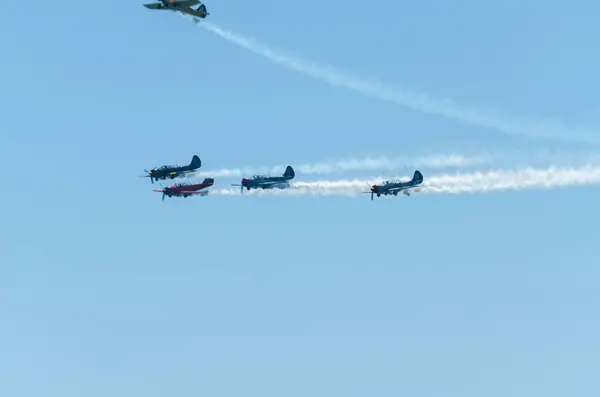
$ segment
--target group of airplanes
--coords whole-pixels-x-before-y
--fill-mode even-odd
[[[168,10],[192,16],[195,23],[209,15],[206,7],[200,0],[161,0],[157,3],[143,4],[147,8],[153,10]],[[275,177],[262,175],[256,175],[251,178],[243,178],[240,184],[235,184],[231,186],[239,186],[242,193],[244,188],[249,189],[272,189],[276,188],[283,189],[290,187],[289,181],[295,178],[295,170],[288,164],[282,176]],[[361,193],[371,194],[371,201],[375,194],[378,198],[382,195],[397,195],[401,192],[409,197],[411,189],[418,191],[417,186],[423,182],[423,174],[417,169],[411,180],[406,182],[398,181],[386,181],[381,184],[376,184],[370,187],[370,191]],[[149,170],[145,170],[152,183],[156,180],[162,180],[179,178],[193,172],[201,167],[201,159],[195,154],[189,165],[182,166],[174,165],[166,165]],[[187,197],[195,195],[205,196],[209,193],[205,189],[214,185],[214,178],[206,178],[200,183],[195,184],[189,183],[181,183],[166,187],[161,190],[153,190],[163,194],[162,198],[163,202],[166,197]],[[192,8],[197,5],[197,8]]]
[[[245,187],[248,191],[254,189],[285,189],[290,187],[289,181],[295,178],[295,172],[292,166],[288,165],[285,170],[282,176],[277,176],[255,175],[251,178],[242,178],[241,183],[230,185],[239,187],[242,194]],[[371,194],[371,201],[376,194],[377,197],[391,195],[397,196],[401,192],[409,197],[411,190],[418,191],[418,187],[423,181],[423,175],[419,170],[415,170],[413,177],[410,181],[386,181],[380,184],[371,185],[369,192],[360,192],[362,193]],[[141,176],[150,178],[152,185],[156,181],[186,177],[187,174],[193,173],[202,166],[201,158],[194,154],[189,165],[165,165],[148,170],[145,170],[146,175]],[[164,188],[160,190],[152,190],[155,192],[162,193],[162,199],[164,202],[165,196],[172,197],[186,197],[197,195],[204,196],[208,195],[208,191],[203,190],[214,185],[214,178],[206,178],[200,183],[178,183]]]

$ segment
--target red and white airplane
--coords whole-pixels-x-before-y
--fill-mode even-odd
[[[209,191],[200,191],[214,185],[214,178],[205,178],[203,182],[198,184],[183,183],[170,186],[166,187],[161,190],[152,190],[155,192],[163,193],[162,199],[164,202],[165,196],[172,197],[182,197],[187,198],[188,196],[197,195],[204,196],[208,195]]]

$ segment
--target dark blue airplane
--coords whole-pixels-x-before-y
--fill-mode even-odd
[[[370,192],[363,192],[361,193],[371,194],[371,199],[372,201],[375,194],[378,198],[382,195],[387,195],[391,194],[397,196],[399,192],[404,192],[402,193],[410,197],[410,190],[415,188],[423,182],[423,177],[422,173],[418,170],[416,170],[412,179],[412,180],[406,182],[394,181],[386,181],[381,184],[376,184],[371,187]]]
[[[160,10],[165,10],[178,11],[183,14],[187,14],[193,16],[194,22],[198,22],[200,18],[204,19],[210,13],[208,13],[205,5],[198,0],[160,0],[160,3],[144,4],[145,7],[149,9]],[[191,7],[199,4],[201,5],[196,9],[194,9]]]
[[[168,178],[173,179],[177,177],[182,177],[184,174],[193,172],[201,167],[201,162],[200,158],[196,155],[194,155],[189,165],[184,166],[174,165],[165,165],[160,167],[154,168],[151,171],[145,170],[148,174],[141,177],[149,177],[154,184],[154,180],[165,180]]]
[[[232,186],[240,186],[241,191],[242,193],[245,186],[247,190],[260,188],[263,189],[271,189],[275,188],[284,189],[289,187],[290,185],[288,181],[295,178],[295,172],[292,167],[288,165],[282,177],[276,177],[256,175],[251,178],[252,179],[244,178],[242,179],[241,184],[232,184]]]

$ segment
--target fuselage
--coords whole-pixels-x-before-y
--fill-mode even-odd
[[[204,183],[185,185],[176,185],[170,186],[164,189],[165,194],[170,195],[168,196],[174,195],[178,195],[186,193],[184,192],[196,191],[201,190],[214,185],[214,181],[202,182]]]
[[[186,197],[191,192],[195,192],[209,187],[214,185],[214,178],[206,178],[202,183],[194,184],[180,184],[169,186],[163,189],[162,192],[166,195],[170,197],[175,196],[182,196]]]
[[[289,182],[286,182],[292,178],[280,177],[261,177],[253,179],[243,178],[240,184],[248,189],[254,188],[256,189],[259,188],[267,189],[274,188],[284,188],[289,187]]]
[[[160,0],[164,7],[166,8],[173,9],[177,9],[179,8],[176,3],[176,0]]]
[[[396,195],[404,190],[407,195],[408,193],[408,189],[415,187],[422,183],[422,180],[413,180],[406,182],[393,182],[385,183],[381,185],[373,185],[371,188],[371,192],[379,197],[383,194],[384,195],[390,195],[388,194]]]
[[[387,194],[392,189],[399,191],[400,191],[407,188],[409,188],[417,185],[411,182],[400,182],[398,183],[390,183],[382,185],[373,185],[372,187],[372,191],[377,194]]]
[[[164,178],[168,176],[172,173],[177,173],[170,176],[172,177],[172,178],[183,172],[192,170],[194,169],[189,166],[183,166],[179,167],[168,167],[153,169],[150,173],[152,177],[157,178]]]

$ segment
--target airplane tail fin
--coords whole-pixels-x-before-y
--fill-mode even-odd
[[[203,4],[201,4],[197,9],[197,11],[204,14],[205,15],[201,17],[204,18],[209,14],[205,5]]]
[[[205,178],[203,182],[203,184],[212,185],[214,185],[214,178]]]
[[[196,155],[194,155],[190,164],[190,167],[194,169],[200,168],[201,166],[201,162],[200,158]]]
[[[423,182],[424,179],[422,173],[418,170],[416,170],[413,177],[413,181],[415,184],[419,184]]]
[[[295,177],[295,173],[294,169],[290,166],[288,165],[283,175],[286,178],[292,179]]]

